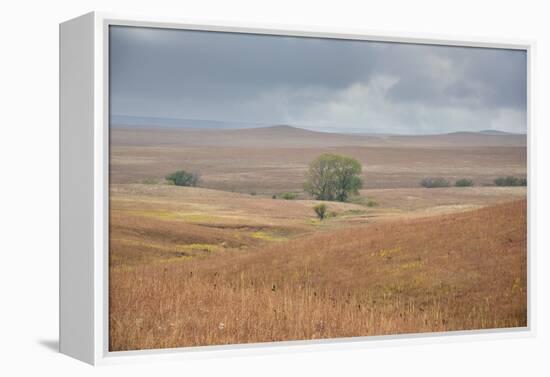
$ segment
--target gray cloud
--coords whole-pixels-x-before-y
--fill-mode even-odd
[[[111,27],[110,39],[111,114],[144,117],[199,119],[262,124],[289,124],[327,130],[362,130],[366,132],[435,133],[468,130],[497,129],[514,132],[526,132],[526,55],[524,51],[323,39],[126,27]]]

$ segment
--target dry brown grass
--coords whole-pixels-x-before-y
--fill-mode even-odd
[[[112,213],[111,245],[110,290],[110,351],[188,346],[393,334],[527,326],[526,261],[526,201],[522,200],[466,212],[406,220],[383,222],[311,233],[298,233],[286,242],[255,242],[225,228],[207,227],[181,222],[163,221],[164,211],[158,216],[135,216],[132,224],[121,199],[119,211]],[[165,250],[161,244],[214,244],[231,241],[231,237],[238,237],[227,248],[182,258],[159,259],[156,263],[128,263],[136,254],[149,255],[150,249]],[[240,243],[250,246],[247,250],[239,248]],[[149,234],[154,229],[163,234]]]
[[[458,135],[373,137],[319,133],[301,130],[265,133],[270,130],[205,130],[111,129],[110,165],[111,183],[139,183],[147,181],[162,181],[165,175],[181,169],[200,172],[202,179],[201,187],[245,193],[255,192],[268,195],[291,191],[301,192],[309,162],[323,153],[332,153],[350,156],[362,162],[366,189],[419,187],[419,182],[426,177],[440,176],[453,182],[461,178],[473,179],[476,185],[492,184],[495,177],[511,175],[526,176],[526,136],[511,135],[502,137],[489,137],[485,135],[469,136],[465,142]]]

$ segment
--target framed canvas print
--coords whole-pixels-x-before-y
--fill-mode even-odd
[[[306,29],[251,28],[244,25],[199,25],[177,21],[135,18],[93,13],[60,24],[61,157],[60,351],[90,363],[149,358],[248,353],[403,342],[444,339],[532,335],[532,252],[529,248],[530,126],[531,43],[425,38],[421,36],[363,34]]]

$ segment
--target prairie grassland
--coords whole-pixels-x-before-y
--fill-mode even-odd
[[[365,213],[364,206],[347,203],[333,203],[329,205],[331,213],[340,215],[333,221],[326,221],[322,223],[316,219],[312,208],[317,202],[309,200],[274,200],[269,198],[198,188],[157,185],[131,184],[131,185],[111,185],[110,214],[110,265],[127,265],[162,262],[166,259],[206,256],[217,251],[245,250],[267,242],[284,241],[300,235],[328,228],[337,227],[348,219]]]
[[[474,135],[465,140],[459,135],[370,137],[359,135],[346,135],[315,132],[289,127],[246,130],[199,130],[115,129],[111,130],[111,183],[125,183],[161,182],[166,175],[183,168],[192,171],[199,171],[202,179],[201,187],[219,190],[246,193],[254,192],[267,195],[292,191],[301,193],[308,163],[322,153],[333,153],[353,157],[362,163],[366,189],[386,189],[419,187],[420,180],[429,176],[441,176],[453,182],[461,178],[473,179],[476,185],[490,185],[496,177],[510,175],[524,177],[526,173],[526,137],[522,135],[490,136]]]
[[[354,204],[367,205],[371,202],[375,204],[370,212],[374,214],[382,214],[386,216],[391,212],[400,216],[412,216],[458,212],[465,210],[479,208],[504,202],[522,199],[527,196],[527,187],[450,187],[437,189],[423,188],[413,188],[381,189],[361,190],[361,195],[352,199]]]
[[[156,215],[146,208],[144,213],[131,212],[133,206],[145,204],[137,199],[141,194],[136,187],[136,195],[128,198],[129,192],[112,196],[111,228],[110,303],[110,351],[124,350],[359,336],[527,326],[526,261],[526,200],[520,200],[457,213],[407,219],[397,219],[309,231],[316,225],[304,223],[300,207],[308,208],[309,204],[275,201],[276,205],[285,205],[294,220],[288,222],[284,215],[267,229],[261,214],[253,220],[259,228],[238,227],[236,219],[181,218],[159,210],[173,193],[156,194]],[[172,254],[179,244],[187,247],[179,257]],[[278,239],[273,233],[277,228],[281,232]]]
[[[526,187],[491,187],[494,177],[511,175],[524,178],[526,171],[526,135],[487,135],[468,133],[425,136],[390,136],[344,135],[314,132],[290,127],[270,127],[250,130],[111,129],[110,168],[110,315],[110,347],[111,351],[139,349],[462,330],[526,326]],[[312,208],[319,203],[304,196],[303,185],[308,163],[320,154],[329,152],[354,157],[363,164],[364,189],[348,203],[327,202],[327,219],[319,221]],[[200,188],[163,185],[165,175],[181,169],[201,173]],[[418,185],[422,178],[440,176],[452,181],[462,178],[474,179],[475,187],[425,189]],[[282,200],[288,193],[297,200]]]
[[[488,205],[525,198],[525,187],[504,188],[496,187],[426,189],[422,188],[404,189],[364,190],[354,199],[357,203],[327,202],[329,217],[321,222],[314,216],[313,207],[320,202],[309,200],[276,200],[260,195],[254,196],[200,188],[139,184],[113,184],[111,188],[110,211],[110,265],[132,265],[142,263],[156,263],[179,258],[206,256],[216,252],[244,250],[260,246],[267,242],[281,242],[311,233],[355,225],[473,209]],[[373,207],[365,206],[367,202],[376,203]]]

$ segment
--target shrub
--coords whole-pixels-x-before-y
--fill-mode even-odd
[[[500,186],[526,186],[527,184],[527,179],[525,178],[517,178],[512,176],[508,176],[506,177],[500,177],[494,180],[495,185]]]
[[[323,220],[325,217],[327,209],[327,206],[324,204],[319,204],[313,208],[317,216],[320,220]]]
[[[350,157],[327,153],[321,155],[309,164],[306,183],[304,185],[305,191],[318,200],[340,201],[342,202],[347,201],[349,196],[358,194],[358,190],[362,187],[361,173],[362,169],[360,162]]]
[[[255,196],[257,195],[256,191],[252,191],[251,193],[250,191],[250,195]]]
[[[474,185],[473,180],[468,179],[464,178],[462,179],[460,179],[455,182],[455,186],[458,187],[470,187]]]
[[[272,199],[277,199],[277,198],[276,194],[273,194],[272,197]]]
[[[165,178],[168,182],[172,182],[172,184],[179,186],[196,186],[199,182],[199,175],[197,172],[191,173],[187,172],[184,170],[180,170],[166,176]]]
[[[286,200],[292,200],[296,199],[297,195],[295,193],[289,192],[285,192],[287,193],[283,193],[281,197]]]
[[[449,187],[450,185],[449,181],[445,179],[440,177],[435,177],[437,178],[425,178],[420,182],[421,186],[422,186],[426,188],[432,188]]]
[[[378,203],[372,200],[370,200],[366,203],[367,207],[374,207],[378,206]]]

